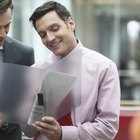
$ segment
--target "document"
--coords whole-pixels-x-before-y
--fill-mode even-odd
[[[27,124],[31,125],[33,123],[36,121],[41,119],[45,114],[44,111],[45,113],[44,107],[44,103],[43,94],[39,93],[40,94],[37,94],[36,98],[31,111]]]
[[[0,63],[1,68],[0,71],[0,112],[5,114],[6,117],[7,115],[7,121],[12,123],[23,122],[21,121],[26,122],[29,116],[33,104],[36,97],[36,95],[40,90],[41,85],[44,75],[44,71],[34,68],[27,66],[20,65],[14,64],[4,63]]]
[[[69,74],[67,74],[51,70],[48,70],[45,77],[44,78],[40,91],[35,101],[31,112],[28,120],[28,124],[30,125],[36,121],[39,120],[45,115],[51,116],[57,119],[61,117],[69,111],[70,111],[69,109],[60,111],[61,107],[60,107],[65,99],[70,93],[70,89],[71,90],[73,85],[76,80],[76,76]],[[65,106],[66,104],[67,103],[62,104]]]

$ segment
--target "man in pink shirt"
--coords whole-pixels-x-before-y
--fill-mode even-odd
[[[113,140],[115,136],[118,131],[119,125],[120,97],[120,89],[119,78],[117,68],[115,64],[111,60],[100,54],[83,46],[81,42],[76,38],[75,31],[75,23],[73,18],[68,10],[64,6],[59,3],[52,1],[45,3],[36,9],[31,16],[30,20],[41,39],[43,43],[47,48],[54,53],[37,63],[33,66],[42,69],[44,69],[51,64],[61,61],[66,63],[74,56],[81,59],[80,63],[81,83],[81,87],[76,87],[81,89],[80,96],[81,104],[77,107],[72,110],[71,111],[72,125],[70,126],[68,125],[64,126],[59,123],[54,117],[49,116],[45,116],[40,120],[39,120],[32,125],[45,139],[54,140]],[[71,69],[78,69],[74,66],[70,65]]]

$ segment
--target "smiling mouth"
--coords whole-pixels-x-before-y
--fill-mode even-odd
[[[57,42],[56,42],[50,45],[50,46],[54,48],[59,46],[59,45],[61,41]]]

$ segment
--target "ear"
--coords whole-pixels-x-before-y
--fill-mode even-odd
[[[73,17],[70,16],[68,19],[68,26],[71,31],[74,31],[75,29],[75,23]]]

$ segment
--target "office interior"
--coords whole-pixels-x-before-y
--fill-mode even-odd
[[[140,109],[140,74],[140,12],[140,0],[78,0],[59,0],[59,2],[65,5],[71,12],[73,16],[76,23],[76,35],[82,42],[86,47],[99,52],[113,60],[117,65],[120,78],[121,90],[121,107],[122,111],[121,113],[126,115],[130,111],[136,111]],[[29,17],[36,7],[37,7],[48,0],[14,0],[15,7],[13,17],[12,27],[9,34],[14,37],[33,47],[35,51],[35,60],[38,61],[42,59],[51,52],[42,44],[41,40],[37,34],[29,21]],[[117,140],[123,140],[121,137]]]

